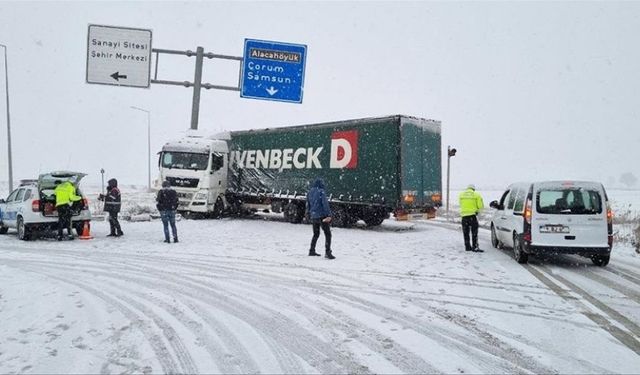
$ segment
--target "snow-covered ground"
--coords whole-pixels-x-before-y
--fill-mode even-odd
[[[311,226],[287,224],[272,214],[243,219],[183,220],[177,223],[181,243],[164,244],[161,222],[123,222],[124,238],[107,238],[108,223],[96,220],[91,228],[94,239],[58,242],[48,238],[21,243],[12,230],[0,240],[0,373],[496,373],[639,373],[640,356],[640,256],[627,244],[616,244],[609,267],[596,267],[586,258],[567,256],[531,260],[529,265],[518,265],[509,250],[491,249],[487,230],[480,233],[482,253],[465,253],[458,225],[442,220],[405,222],[387,220],[378,228],[333,229],[335,260],[307,256]],[[153,196],[145,193],[124,193],[130,207],[149,206]]]

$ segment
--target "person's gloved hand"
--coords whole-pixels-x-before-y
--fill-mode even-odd
[[[99,194],[98,199],[99,201],[103,201],[105,197],[104,194]]]

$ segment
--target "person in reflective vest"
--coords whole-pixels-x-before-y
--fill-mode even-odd
[[[118,220],[118,214],[121,208],[121,194],[117,186],[118,184],[117,179],[113,178],[108,181],[107,191],[107,195],[100,194],[98,199],[105,202],[104,207],[104,211],[109,213],[109,217],[108,219],[110,227],[110,233],[107,237],[118,237],[124,235]]]
[[[477,215],[484,207],[483,200],[480,194],[475,191],[475,186],[471,183],[459,196],[459,203],[465,249],[466,251],[483,252],[479,249],[478,242],[478,225]],[[470,233],[471,231],[471,240],[470,237]]]
[[[76,190],[74,186],[71,182],[67,181],[56,180],[54,192],[56,200],[56,210],[58,214],[58,241],[62,241],[63,237],[63,229],[67,228],[68,239],[73,240],[74,238],[71,227],[72,217],[72,212],[71,207],[73,203],[81,200],[80,196],[76,195]]]

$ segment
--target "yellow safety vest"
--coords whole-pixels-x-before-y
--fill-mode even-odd
[[[459,195],[460,214],[462,217],[474,215],[478,213],[484,207],[483,200],[480,194],[476,192],[472,189],[467,189]]]
[[[64,181],[66,182],[61,183],[55,188],[54,192],[56,199],[56,207],[62,205],[66,204],[71,205],[71,203],[77,201],[81,200],[81,197],[76,195],[76,191],[74,186],[68,181]]]

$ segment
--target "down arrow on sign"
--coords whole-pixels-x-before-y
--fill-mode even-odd
[[[272,96],[278,92],[277,88],[276,90],[272,85],[271,87],[266,89],[267,92]]]

